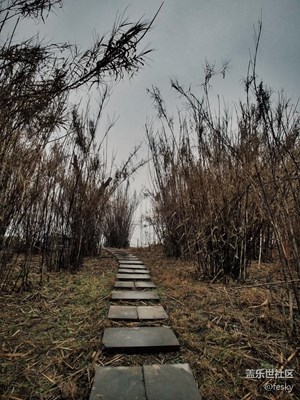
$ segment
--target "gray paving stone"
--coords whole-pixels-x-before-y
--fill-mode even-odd
[[[150,275],[146,274],[117,274],[117,279],[122,280],[148,280],[150,279]]]
[[[149,274],[149,271],[146,269],[133,269],[133,273],[136,274]]]
[[[135,288],[135,283],[132,281],[116,281],[114,287],[117,288]]]
[[[119,268],[118,271],[118,273],[134,273],[134,270],[133,269]]]
[[[139,270],[141,269],[131,269],[119,268],[118,271],[118,273],[128,273],[133,274],[131,273],[138,274],[149,274],[149,271],[145,269]]]
[[[136,261],[137,262],[141,262],[139,260],[135,260],[127,259],[126,260],[122,259],[122,260],[119,259],[117,260],[119,264],[127,264],[134,263],[132,264],[136,265]],[[137,264],[137,265],[141,265],[139,264]]]
[[[147,288],[156,288],[156,285],[151,281],[136,281],[135,283],[135,287],[138,288],[142,289]]]
[[[128,352],[133,353],[159,351],[177,351],[180,346],[178,341],[174,333],[170,328],[164,327],[133,327],[129,328],[105,328],[102,342],[105,350],[116,352]],[[159,399],[160,397],[155,398]]]
[[[138,315],[137,308],[136,306],[115,306],[111,305],[109,309],[108,316],[109,319],[118,320],[130,320],[135,321],[139,319]]]
[[[145,381],[146,396],[147,400],[201,400],[201,397],[192,373],[188,364],[175,364],[173,365],[147,365],[143,366],[144,377]]]
[[[143,374],[142,367],[138,366],[132,367],[107,367],[97,366],[95,369],[95,375],[90,395],[89,400],[146,400],[145,389],[143,379]]]
[[[120,264],[119,267],[120,268],[130,269],[139,270],[145,270],[148,268],[144,265],[137,265],[127,264],[129,265],[125,264],[125,265]]]
[[[119,261],[119,264],[128,264],[139,265],[143,265],[143,262],[138,260],[126,260],[122,261]]]
[[[162,306],[138,306],[137,309],[138,320],[157,320],[166,319],[169,317]]]
[[[117,290],[112,292],[111,300],[129,300],[127,301],[135,300],[155,300],[155,301],[159,300],[159,297],[157,293],[153,291],[128,291],[124,290],[124,291]]]

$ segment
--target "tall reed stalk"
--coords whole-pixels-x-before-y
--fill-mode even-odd
[[[5,0],[0,2],[0,32],[3,39],[0,45],[0,290],[25,289],[30,286],[30,272],[38,272],[42,281],[45,269],[56,270],[60,269],[77,270],[85,257],[98,254],[102,243],[104,218],[108,202],[118,186],[128,178],[142,162],[134,163],[137,147],[122,165],[110,167],[106,164],[107,155],[103,147],[104,139],[110,129],[100,132],[99,122],[103,114],[103,105],[108,95],[104,82],[108,78],[117,81],[123,79],[125,74],[132,76],[143,66],[150,49],[141,49],[140,44],[154,21],[131,23],[125,18],[118,18],[109,37],[99,37],[91,47],[81,52],[74,44],[44,44],[36,36],[20,42],[16,34],[25,17],[47,22],[47,16],[55,7],[64,5],[62,0]],[[98,89],[97,93],[100,99],[99,111],[95,119],[80,113],[77,107],[70,108],[69,98],[75,89],[82,88],[87,93],[92,87]]]
[[[162,242],[167,255],[197,260],[199,274],[212,280],[233,278],[243,281],[247,278],[251,261],[256,260],[264,261],[279,260],[282,270],[282,275],[288,291],[292,288],[293,298],[299,308],[299,288],[300,216],[299,199],[300,181],[299,168],[300,164],[299,119],[297,108],[281,94],[275,100],[270,89],[257,77],[256,66],[257,54],[262,27],[260,22],[255,44],[255,53],[249,64],[248,74],[245,80],[245,101],[241,101],[237,107],[235,121],[226,109],[215,115],[212,110],[209,87],[212,78],[218,74],[225,76],[227,64],[216,70],[215,66],[206,65],[202,97],[196,96],[191,89],[186,89],[176,81],[172,81],[171,86],[182,99],[184,111],[180,112],[177,120],[170,116],[158,88],[153,87],[149,92],[157,110],[157,124],[147,124],[146,130],[152,161],[153,191],[152,195],[153,209],[152,221]]]

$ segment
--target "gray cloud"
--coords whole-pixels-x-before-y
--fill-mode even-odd
[[[249,50],[253,48],[253,29],[262,13],[263,21],[263,30],[257,70],[265,82],[276,90],[285,89],[286,95],[296,101],[299,95],[300,81],[299,76],[300,54],[300,26],[299,22],[300,4],[299,0],[185,0],[166,0],[145,43],[149,41],[156,50],[152,55],[148,66],[131,81],[123,81],[115,87],[107,112],[119,114],[119,120],[110,138],[110,147],[118,151],[119,159],[124,158],[136,143],[144,139],[143,126],[147,117],[155,115],[145,89],[153,84],[159,86],[166,101],[174,108],[176,100],[169,87],[169,77],[177,77],[179,81],[187,85],[191,83],[199,90],[203,77],[203,66],[206,60],[220,64],[223,59],[231,59],[231,68],[225,80],[217,79],[215,83],[215,93],[219,93],[230,102],[238,100],[243,94],[242,79],[246,74],[249,57]],[[117,13],[121,13],[128,7],[126,13],[133,22],[143,16],[150,20],[160,5],[161,0],[132,0],[96,1],[66,0],[63,10],[51,15],[45,24],[34,25],[27,22],[19,35],[28,36],[37,30],[50,41],[66,41],[75,42],[82,48],[87,48],[92,42],[95,31],[101,35],[110,31]],[[137,179],[136,186],[145,182],[145,169]]]

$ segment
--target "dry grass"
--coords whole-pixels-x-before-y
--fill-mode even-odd
[[[116,262],[111,258],[89,259],[81,270],[77,274],[62,273],[48,274],[49,282],[40,288],[35,285],[32,291],[19,294],[2,295],[0,314],[0,334],[2,341],[0,352],[1,365],[0,384],[0,393],[3,399],[84,399],[88,395],[92,378],[93,367],[97,361],[101,360],[101,334],[107,322],[105,318],[108,310],[109,297],[116,272]]]
[[[8,400],[26,399],[47,400],[64,399],[81,400],[88,399],[95,365],[136,365],[190,362],[204,400],[255,399],[300,399],[299,358],[296,353],[299,343],[296,330],[294,337],[286,338],[287,327],[282,316],[281,303],[285,304],[284,290],[276,286],[272,291],[272,298],[264,287],[240,288],[233,282],[227,286],[198,281],[194,274],[195,268],[192,263],[163,257],[160,248],[146,249],[130,249],[149,266],[153,280],[157,283],[161,301],[169,316],[169,320],[162,323],[149,323],[144,325],[170,325],[180,340],[181,348],[180,352],[135,355],[117,354],[108,355],[103,352],[101,340],[104,328],[110,326],[135,326],[140,324],[108,321],[106,317],[109,306],[109,298],[117,270],[117,263],[110,257],[89,260],[77,274],[60,273],[48,274],[49,281],[42,288],[34,284],[32,291],[15,295],[3,295],[0,313],[2,343],[0,348],[1,364],[0,386],[3,399]],[[281,368],[294,368],[293,391],[291,395],[285,392],[277,392],[275,397],[270,393],[262,391],[261,387],[266,381],[245,379],[246,369]],[[265,265],[260,269],[253,267],[253,278],[249,279],[248,285],[263,282],[270,277],[271,266]],[[274,282],[280,273],[272,267],[272,273]],[[270,298],[271,304],[264,306],[260,304]]]
[[[288,337],[288,328],[283,315],[283,310],[288,309],[284,288],[272,285],[271,293],[265,286],[242,288],[233,282],[226,286],[197,280],[194,273],[195,267],[191,262],[176,260],[172,258],[166,259],[159,248],[131,249],[134,254],[138,255],[148,266],[154,281],[160,286],[160,296],[170,319],[170,323],[177,335],[181,344],[180,360],[190,363],[205,400],[236,399],[300,399],[299,350],[300,315],[294,315],[296,326],[293,336]],[[280,369],[281,367],[294,369],[294,380],[287,380],[287,384],[295,384],[291,395],[286,392],[267,392],[262,387],[268,380],[245,379],[246,369],[265,369],[269,368]],[[269,282],[271,277],[273,281],[280,280],[280,274],[276,266],[265,264],[259,269],[256,264],[250,267],[251,275],[246,286]],[[277,382],[283,384],[284,379]]]

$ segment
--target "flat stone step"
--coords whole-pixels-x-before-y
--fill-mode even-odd
[[[133,269],[133,273],[136,274],[149,274],[149,271],[146,269]]]
[[[133,321],[142,320],[163,320],[168,318],[167,314],[162,306],[115,306],[111,305],[109,309],[108,316],[109,319],[118,320],[129,320]]]
[[[201,396],[191,370],[188,364],[179,364],[169,365],[171,364],[157,365],[152,365],[127,367],[107,367],[97,366],[95,369],[95,375],[90,395],[89,400],[163,400],[201,400]]]
[[[137,265],[127,264],[129,265],[125,264],[125,265],[120,264],[119,267],[120,268],[130,269],[137,270],[147,270],[147,267],[144,265]]]
[[[133,274],[149,274],[149,271],[145,269],[142,270],[138,269],[127,269],[119,268],[118,271],[118,273],[126,274],[130,273],[129,274],[135,273]]]
[[[137,289],[156,288],[156,285],[151,281],[135,281],[137,282],[131,281],[116,281],[114,287],[115,288],[123,288],[132,289],[136,288]]]
[[[119,274],[118,272],[117,277],[117,279],[122,280],[150,280],[150,275],[146,274]]]
[[[188,364],[161,365],[147,365],[143,366],[145,389],[147,400],[201,400],[201,396],[191,370]]]
[[[139,321],[140,320],[157,320],[168,319],[168,316],[166,312],[162,306],[137,306],[137,312]]]
[[[110,306],[108,314],[108,318],[110,319],[117,320],[126,320],[137,321],[138,319],[138,314],[137,307],[135,306]]]
[[[123,264],[128,265],[126,264],[140,265],[144,265],[142,261],[136,260],[129,260],[119,261],[118,259],[119,263],[119,264]]]
[[[141,288],[139,289],[150,288],[156,288],[156,285],[151,281],[136,281],[135,284],[135,288]]]
[[[132,328],[105,328],[102,342],[105,350],[109,352],[139,353],[144,352],[156,352],[177,351],[180,347],[179,343],[172,329],[165,327],[134,327]]]
[[[133,269],[119,268],[118,271],[118,273],[132,273],[135,271]]]
[[[134,289],[135,287],[135,283],[132,281],[116,281],[114,287],[117,288],[130,288]]]
[[[89,400],[146,400],[143,372],[142,367],[138,366],[132,367],[105,367],[97,366],[95,369],[95,375],[90,395]]]
[[[153,291],[137,291],[131,290],[133,291],[129,291],[123,290],[125,291],[119,291],[117,290],[112,292],[111,300],[129,300],[127,301],[135,300],[153,300],[158,301],[159,297],[157,293]]]

